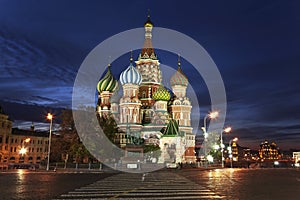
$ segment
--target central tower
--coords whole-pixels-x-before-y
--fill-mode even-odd
[[[148,109],[154,106],[155,100],[153,99],[153,95],[160,86],[162,81],[162,77],[159,65],[160,65],[158,58],[157,60],[157,55],[155,54],[154,49],[152,43],[152,32],[153,24],[150,20],[150,16],[148,14],[148,18],[144,25],[145,31],[145,39],[143,47],[137,61],[135,61],[137,70],[139,71],[142,76],[142,82],[139,89],[139,97],[141,101],[142,105],[142,109]]]

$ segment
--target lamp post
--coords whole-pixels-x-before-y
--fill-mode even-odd
[[[52,126],[53,116],[50,112],[49,114],[48,112],[47,119],[50,120],[50,124],[49,135],[48,148],[48,152],[47,165],[46,170],[49,171],[50,159],[51,142],[52,128]]]
[[[222,168],[224,168],[224,151],[223,147],[224,149],[223,138],[223,132],[227,133],[231,132],[232,128],[230,127],[228,127],[226,128],[221,131],[220,141],[221,145],[220,143],[221,149],[221,158],[222,156],[221,160],[222,164]]]
[[[229,154],[230,158],[231,168],[233,168],[232,157],[233,159],[232,148],[232,144],[233,140],[235,142],[238,141],[238,138],[236,137],[233,139],[231,139],[229,143],[230,147],[229,152],[231,153]]]
[[[27,151],[27,149],[25,147],[25,143],[31,142],[29,141],[32,139],[29,138],[27,138],[22,141],[22,145],[20,150],[19,153],[23,156]]]
[[[208,136],[207,129],[207,118],[214,119],[217,117],[218,117],[219,113],[220,112],[215,111],[213,112],[211,112],[204,117],[204,127],[202,127],[202,129],[204,133],[204,147],[205,163],[205,167],[207,167],[207,140]]]

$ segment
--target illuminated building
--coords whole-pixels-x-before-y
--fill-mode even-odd
[[[293,158],[295,162],[295,164],[298,168],[299,167],[300,159],[300,152],[293,152]]]
[[[260,146],[259,155],[260,159],[268,160],[272,160],[280,158],[279,149],[279,148],[276,144],[275,142],[271,143],[271,144],[267,141],[265,141],[260,144]]]
[[[114,77],[109,66],[105,75],[99,82],[97,86],[98,96],[97,113],[101,116],[107,115],[108,113],[112,114],[117,123],[119,128],[124,132],[118,135],[116,140],[120,146],[125,147],[124,138],[135,136],[142,138],[145,145],[150,144],[159,145],[162,152],[162,156],[158,162],[196,162],[195,151],[195,136],[192,132],[191,119],[191,112],[192,106],[190,101],[186,94],[188,83],[188,79],[183,72],[179,57],[177,70],[173,75],[170,80],[171,89],[166,88],[162,82],[163,78],[159,60],[152,45],[152,33],[153,25],[148,15],[148,19],[144,25],[145,31],[145,36],[144,45],[136,61],[133,61],[132,54],[129,66],[120,74],[119,83]],[[123,92],[122,97],[118,100],[117,96],[118,90],[118,85],[121,85]],[[175,157],[167,154],[176,149]]]
[[[231,147],[232,153],[232,160],[236,162],[237,161],[239,160],[239,147],[236,141],[232,141]]]
[[[12,128],[12,121],[8,117],[2,110],[0,106],[0,167],[6,168],[10,165],[19,163],[30,164],[28,163],[36,164],[40,163],[47,156],[48,146],[48,132],[40,132],[34,130],[34,125],[31,126],[30,130],[23,130],[15,128]]]

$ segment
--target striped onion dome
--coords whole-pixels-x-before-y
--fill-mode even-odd
[[[163,86],[161,86],[154,92],[153,97],[153,99],[156,101],[169,101],[171,97],[171,95],[169,91]]]
[[[121,73],[120,77],[120,81],[122,85],[127,84],[131,84],[140,85],[142,81],[142,76],[138,71],[133,65],[132,62],[132,58],[129,60],[131,60],[130,64],[126,70]]]
[[[181,85],[186,86],[188,85],[188,80],[186,76],[184,74],[181,69],[181,64],[179,59],[178,64],[178,68],[176,72],[171,78],[170,80],[171,86],[177,85]]]
[[[97,87],[98,92],[100,93],[104,91],[114,92],[118,86],[118,82],[113,76],[110,69],[110,65],[108,65],[108,69],[107,72],[103,78],[98,82]]]

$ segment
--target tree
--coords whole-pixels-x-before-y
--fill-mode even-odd
[[[72,110],[65,109],[67,110],[63,110],[60,116],[59,116],[61,120],[60,127],[61,128],[60,133],[63,137],[63,138],[68,140],[68,141],[72,143],[76,143],[76,142],[80,141],[80,139],[77,132],[75,125],[75,123],[73,117]]]
[[[100,126],[102,129],[104,133],[112,143],[114,143],[114,139],[117,132],[118,134],[119,130],[116,122],[111,114],[102,116],[97,115],[97,116]]]
[[[156,160],[157,161],[161,155],[161,151],[159,146],[157,145],[152,144],[148,144],[143,146],[144,154],[148,154],[147,155],[146,157],[147,161],[152,161],[154,157]]]
[[[80,143],[76,143],[72,144],[71,148],[70,149],[70,154],[73,158],[76,163],[82,163],[85,158],[92,159],[93,159],[93,157],[81,142]]]
[[[52,162],[56,162],[61,161],[62,155],[63,154],[68,154],[72,160],[73,159],[76,162],[82,162],[85,157],[90,158],[88,159],[93,159],[93,157],[82,143],[76,129],[75,124],[73,117],[72,110],[67,110],[67,109],[62,111],[61,115],[59,117],[61,121],[60,126],[60,128],[59,135],[53,140],[51,154],[51,160]]]
[[[59,135],[52,138],[51,148],[50,161],[53,162],[61,162],[62,160],[62,154],[66,155],[69,151],[70,147],[70,143],[62,138],[63,137]]]

